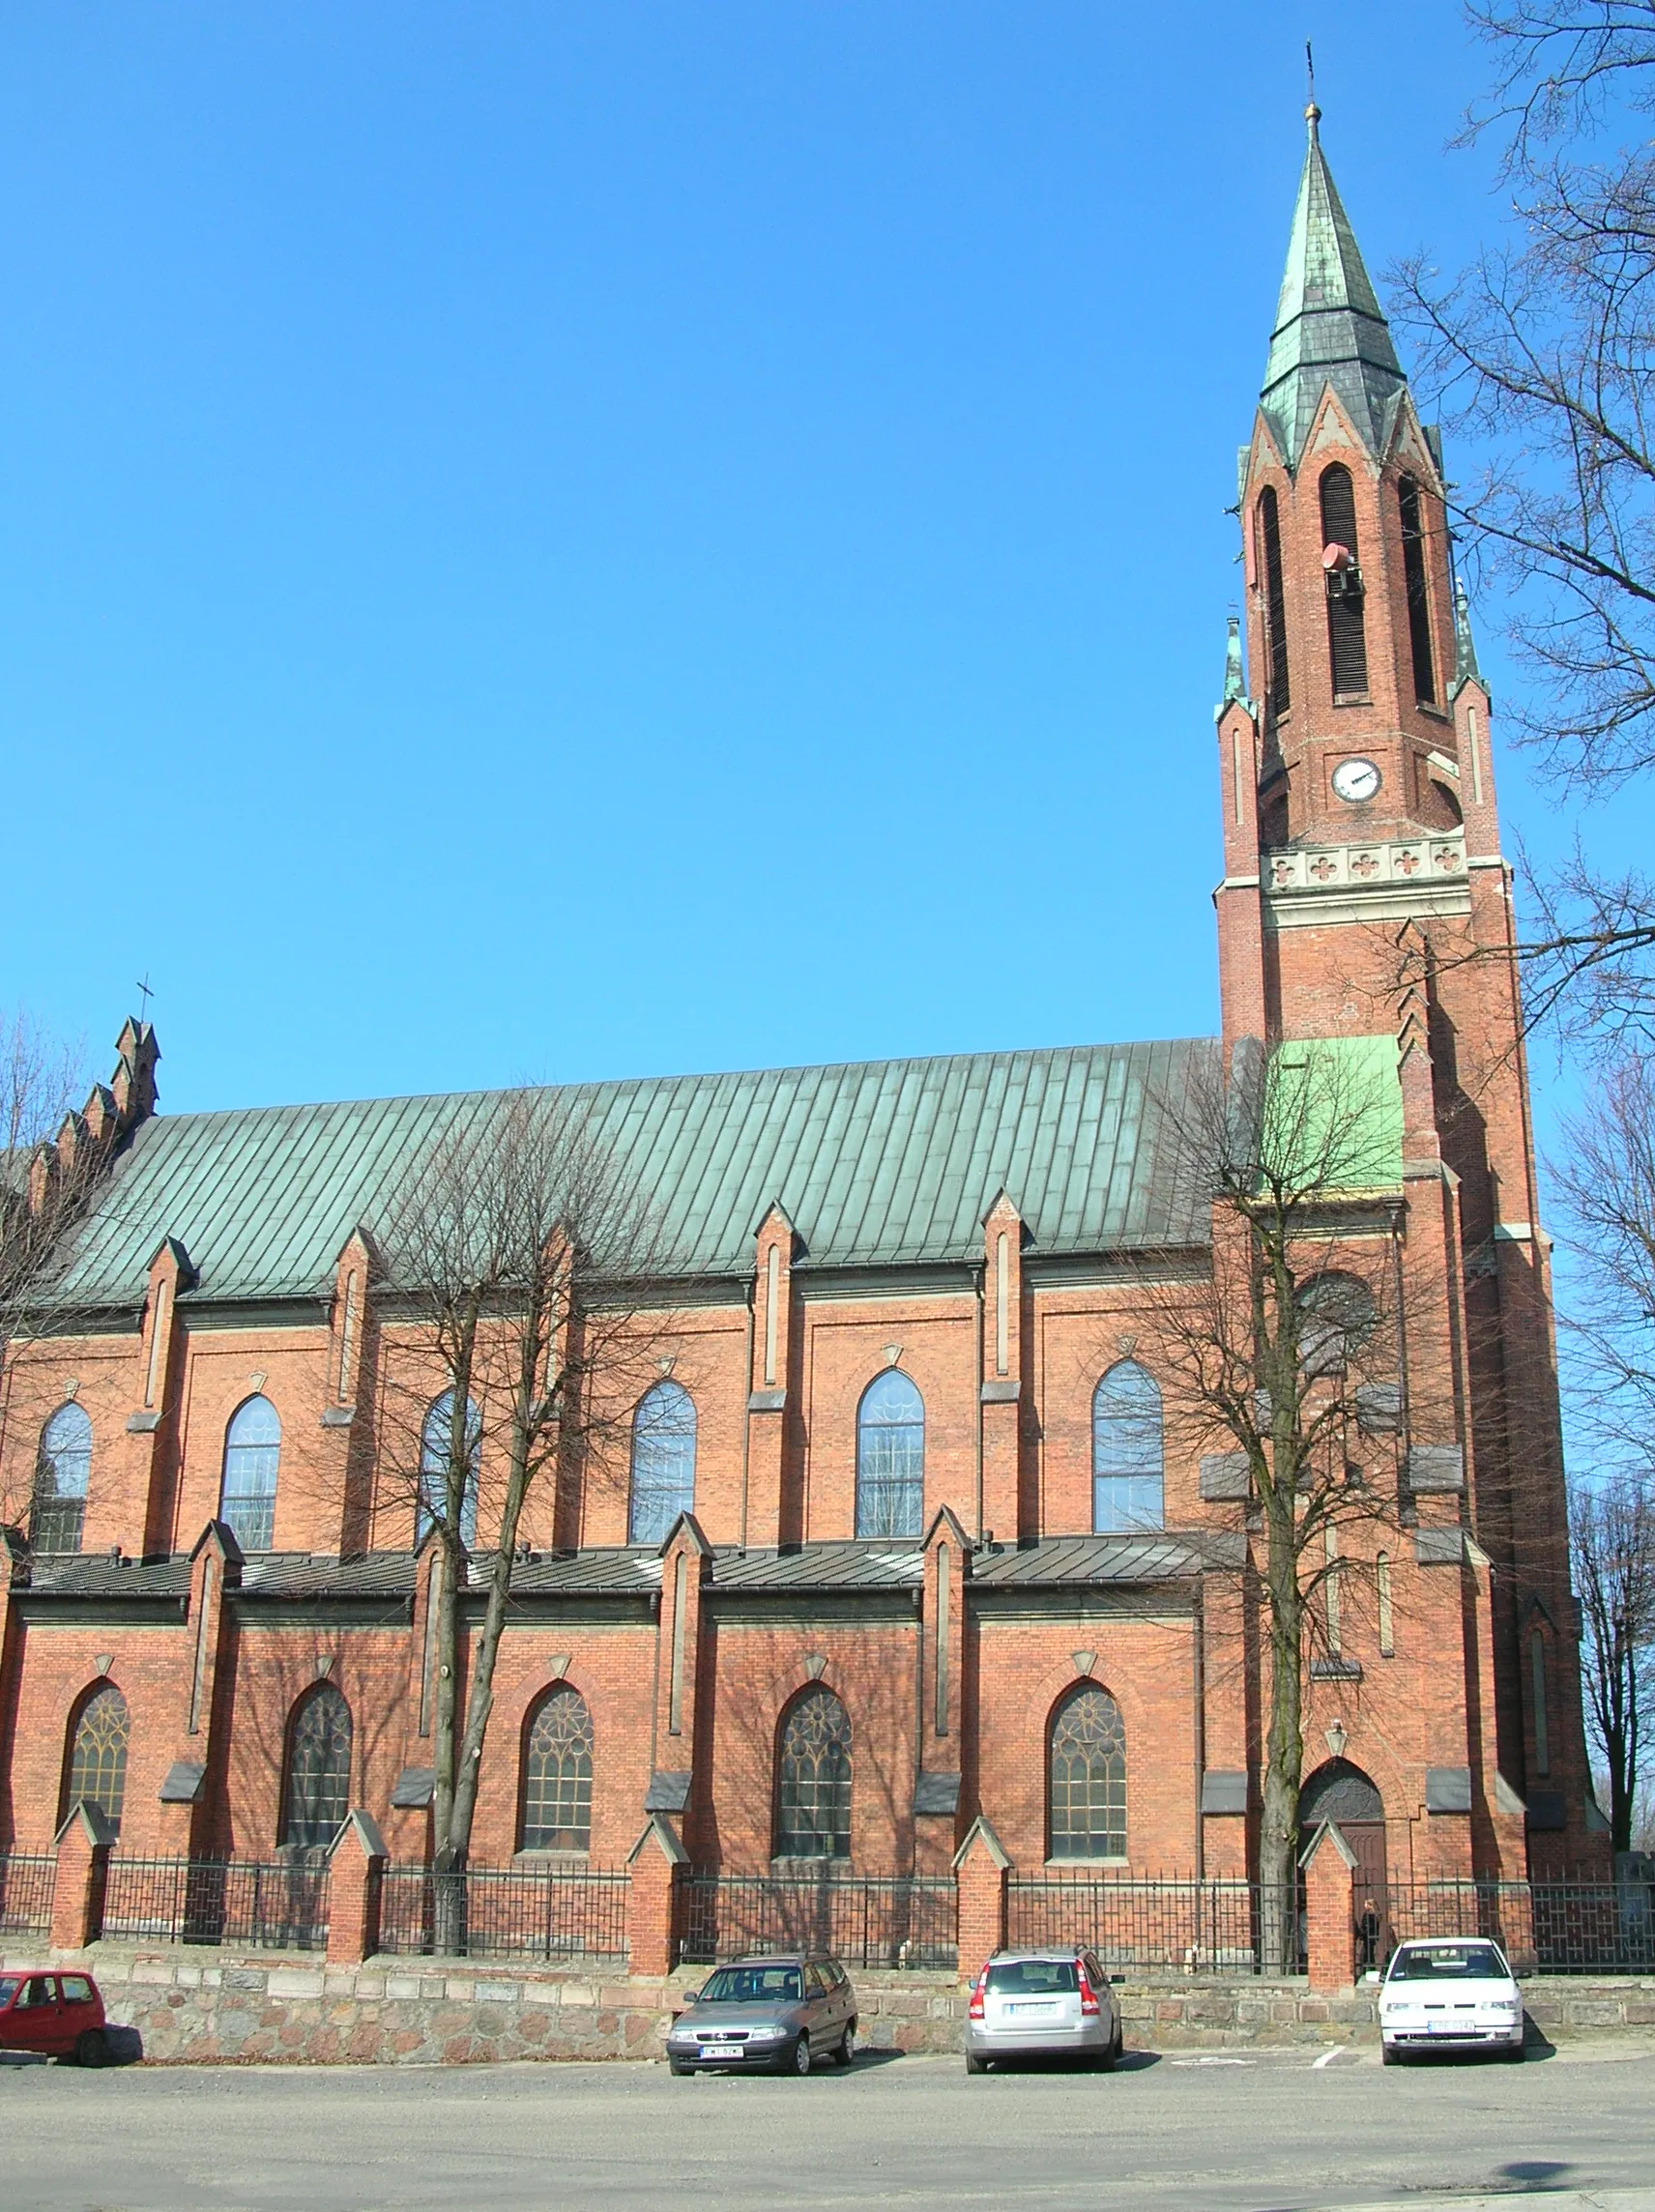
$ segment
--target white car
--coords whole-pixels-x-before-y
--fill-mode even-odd
[[[1477,1938],[1427,1938],[1403,1941],[1392,1955],[1381,1987],[1379,2007],[1383,2063],[1390,2065],[1426,2049],[1488,2048],[1516,2062],[1523,2059],[1524,2022],[1521,1993],[1502,1951],[1495,1941]]]

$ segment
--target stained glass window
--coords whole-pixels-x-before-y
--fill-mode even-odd
[[[273,1405],[263,1395],[247,1398],[232,1416],[226,1435],[219,1517],[230,1527],[245,1552],[268,1551],[273,1547],[275,1508],[279,1466],[281,1431],[279,1418]]]
[[[117,1831],[121,1825],[129,1736],[129,1712],[124,1697],[114,1685],[107,1682],[95,1691],[82,1707],[74,1731],[63,1811],[66,1817],[81,1801],[96,1807]]]
[[[642,1544],[662,1542],[681,1514],[693,1510],[697,1426],[694,1403],[686,1389],[672,1381],[663,1381],[650,1389],[638,1404],[633,1426],[629,1525],[629,1542]]]
[[[590,1846],[593,1771],[593,1732],[589,1709],[578,1692],[567,1686],[552,1689],[538,1703],[529,1730],[524,1758],[522,1848],[528,1850],[587,1851]]]
[[[416,1549],[432,1524],[446,1512],[447,1485],[455,1395],[451,1388],[442,1393],[429,1407],[422,1426],[420,1486],[416,1524]],[[460,1540],[468,1549],[476,1542],[481,1423],[477,1406],[468,1397],[466,1424],[468,1473],[460,1510]]]
[[[1094,1531],[1104,1533],[1161,1528],[1164,1524],[1164,1462],[1162,1396],[1152,1377],[1133,1360],[1124,1360],[1108,1370],[1095,1388],[1092,1411]]]
[[[317,1848],[329,1846],[349,1813],[353,1726],[349,1706],[337,1687],[324,1682],[308,1692],[296,1707],[290,1729],[282,1841],[288,1847]]]
[[[830,1691],[818,1687],[803,1693],[790,1708],[783,1727],[778,1766],[776,1831],[776,1855],[783,1858],[850,1857],[851,1846],[851,1730],[843,1704]]]
[[[917,1537],[922,1533],[924,1494],[924,1407],[919,1391],[906,1374],[889,1367],[864,1391],[857,1413],[856,1531],[858,1537]]]
[[[1050,1744],[1050,1818],[1051,1856],[1055,1859],[1120,1858],[1126,1855],[1126,1771],[1123,1724],[1116,1701],[1102,1687],[1082,1683],[1065,1698],[1053,1717]]]
[[[71,1553],[79,1551],[90,1470],[93,1430],[83,1408],[71,1400],[54,1412],[43,1431],[37,1463],[30,1526],[30,1542],[36,1552]]]

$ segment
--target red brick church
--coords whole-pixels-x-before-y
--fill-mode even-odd
[[[1255,1862],[1265,1689],[1254,1514],[1230,1458],[1186,1443],[1141,1337],[1143,1289],[1201,1279],[1214,1232],[1166,1171],[1165,1105],[1238,1039],[1377,1038],[1403,1131],[1395,1176],[1348,1224],[1352,1265],[1402,1269],[1409,1285],[1407,1354],[1350,1447],[1395,1511],[1358,1566],[1378,1601],[1328,1622],[1307,1683],[1304,1819],[1332,1810],[1393,1877],[1578,1867],[1604,1848],[1582,1746],[1546,1236],[1541,1229],[1486,690],[1451,567],[1439,444],[1415,406],[1319,142],[1315,109],[1263,384],[1238,471],[1246,635],[1233,634],[1208,766],[1223,839],[1216,906],[1224,1038],[1047,1049],[598,1085],[601,1124],[670,1222],[682,1264],[659,1379],[637,1402],[628,1481],[532,1497],[487,1736],[473,1861],[620,1865],[654,1812],[700,1865],[740,1871],[828,1858],[874,1875],[943,1869],[980,1814],[1014,1864],[1239,1877]],[[57,1140],[103,1164],[69,1275],[75,1327],[15,1348],[0,1405],[8,1577],[0,1664],[0,1849],[42,1850],[82,1798],[119,1827],[118,1852],[267,1860],[323,1843],[350,1808],[372,1815],[397,1862],[425,1857],[433,1763],[429,1546],[376,1452],[393,1332],[373,1267],[373,1228],[391,1191],[468,1103],[444,1095],[161,1116],[154,1032],[130,1022],[116,1071]]]

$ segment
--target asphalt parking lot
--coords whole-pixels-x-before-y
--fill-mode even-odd
[[[1535,2194],[1554,2207],[1655,2212],[1655,2049],[1648,2042],[1505,2066],[1462,2061],[1385,2071],[1373,2053],[1168,2054],[1132,2053],[1113,2077],[1035,2070],[969,2081],[959,2059],[862,2057],[848,2075],[821,2066],[808,2081],[705,2077],[675,2081],[659,2063],[448,2069],[118,2069],[98,2073],[33,2063],[0,2065],[0,2197],[10,2212],[369,2212],[369,2208],[659,2207],[1107,2206],[1257,2212],[1403,2203],[1447,2206]]]

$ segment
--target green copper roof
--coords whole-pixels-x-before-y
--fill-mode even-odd
[[[1331,383],[1371,452],[1379,453],[1388,436],[1405,379],[1374,289],[1320,145],[1318,108],[1308,108],[1309,136],[1261,403],[1288,465],[1295,469],[1324,386]]]
[[[742,1276],[752,1271],[754,1230],[778,1200],[804,1242],[804,1266],[908,1265],[980,1256],[982,1217],[1003,1186],[1023,1213],[1037,1254],[1082,1254],[1136,1246],[1205,1243],[1208,1229],[1168,1170],[1157,1137],[1161,1109],[1215,1053],[1204,1039],[619,1082],[574,1089],[595,1107],[600,1127],[653,1195],[685,1276]],[[392,1191],[444,1131],[494,1111],[497,1092],[158,1117],[140,1126],[89,1222],[66,1288],[77,1304],[122,1307],[143,1298],[147,1264],[165,1235],[179,1239],[196,1271],[195,1301],[314,1295],[331,1289],[337,1254],[359,1223],[372,1229]]]

